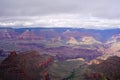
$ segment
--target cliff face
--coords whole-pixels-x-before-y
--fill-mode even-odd
[[[29,40],[33,40],[40,39],[39,36],[38,36],[32,31],[27,30],[24,32],[19,36],[18,35],[18,39]]]
[[[70,37],[69,41],[66,42],[69,44],[74,44],[79,45],[79,43],[74,37]]]
[[[104,61],[99,64],[95,65],[92,65],[91,68],[96,72],[102,73],[105,77],[109,78],[109,80],[119,80],[120,78],[120,67],[119,69],[120,65],[120,57],[114,56],[112,57],[111,57]]]
[[[49,67],[49,66],[52,62],[53,61],[51,57],[46,55],[39,55],[37,52],[33,51],[28,51],[30,52],[25,52],[20,54],[16,54],[16,52],[11,52],[11,53],[0,65],[0,78],[2,78],[4,80],[37,80],[39,79],[42,80],[40,79],[45,80],[50,80],[48,71],[47,71]]]
[[[118,56],[120,57],[120,34],[116,34],[118,35],[113,35],[106,43],[107,47],[108,46],[105,51],[106,54]]]
[[[90,36],[86,36],[82,37],[80,44],[81,43],[82,44],[101,44],[101,42],[96,40],[94,37]]]
[[[0,39],[15,39],[18,34],[18,33],[13,30],[9,29],[1,29],[0,32]]]

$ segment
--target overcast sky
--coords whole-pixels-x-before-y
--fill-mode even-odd
[[[3,27],[42,27],[67,27],[88,28],[107,29],[110,28],[120,28],[120,0],[0,0],[0,26]]]

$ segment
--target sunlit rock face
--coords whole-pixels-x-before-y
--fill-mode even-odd
[[[96,39],[91,36],[83,36],[80,43],[80,44],[84,43],[82,44],[99,44],[102,43],[96,40]]]
[[[49,76],[48,69],[50,65],[53,61],[53,60],[50,56],[46,55],[40,55],[38,52],[34,51],[26,51],[28,52],[24,52],[20,54],[16,54],[16,52],[11,52],[11,53],[0,65],[0,78],[3,80],[42,80],[40,79],[45,80],[50,80]]]
[[[106,43],[107,46],[109,46],[105,49],[105,53],[108,54],[115,55],[120,57],[120,34],[116,34],[118,35],[113,35]]]
[[[70,37],[69,41],[67,41],[67,44],[74,44],[79,45],[79,43],[74,37]]]
[[[90,36],[83,36],[79,42],[75,37],[70,37],[68,41],[66,42],[69,44],[73,44],[82,45],[83,44],[88,45],[97,44],[101,44],[101,42],[96,40],[94,37]]]
[[[99,64],[101,63],[97,60],[95,59],[93,60],[92,60],[88,63],[86,64],[90,65],[95,64]]]

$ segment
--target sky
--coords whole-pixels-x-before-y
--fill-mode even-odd
[[[0,27],[12,27],[16,28],[23,27],[65,27],[78,28],[82,28],[99,29],[105,29],[116,28],[120,28],[120,0],[0,0]]]

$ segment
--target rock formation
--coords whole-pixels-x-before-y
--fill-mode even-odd
[[[27,30],[24,32],[19,36],[18,35],[18,39],[29,40],[33,40],[40,39],[39,36],[36,35],[33,31]]]
[[[79,43],[74,37],[70,37],[69,41],[67,41],[67,44],[74,44],[79,45]]]
[[[18,32],[17,34],[14,30],[8,29],[1,29],[0,32],[0,39],[3,39],[1,40],[6,39],[15,39],[18,34]]]
[[[3,80],[42,80],[40,79],[45,80],[50,80],[48,71],[47,71],[49,66],[52,62],[52,58],[49,56],[45,55],[41,55],[35,51],[31,51],[25,52],[18,54],[16,54],[15,50],[14,52],[10,52],[12,53],[0,64],[0,78]]]
[[[94,69],[94,72],[98,72],[103,74],[105,77],[109,78],[109,80],[119,80],[120,78],[120,67],[119,69],[120,65],[120,57],[114,56],[112,57],[111,57],[104,61],[99,64],[95,65],[92,65],[91,67],[93,71]]]
[[[80,44],[99,44],[102,43],[96,40],[96,39],[91,36],[83,36],[81,40]]]

